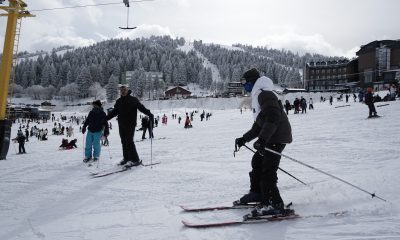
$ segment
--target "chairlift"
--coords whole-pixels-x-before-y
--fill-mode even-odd
[[[136,27],[129,27],[129,9],[130,5],[129,4],[129,0],[123,0],[123,2],[127,8],[127,23],[126,27],[118,27],[121,29],[128,30],[132,30],[138,28]]]

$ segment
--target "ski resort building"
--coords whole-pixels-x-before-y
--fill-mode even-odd
[[[400,80],[400,40],[384,40],[380,41],[374,41],[360,47],[360,50],[356,52],[357,57],[352,60],[343,59],[335,61],[325,61],[311,62],[307,63],[304,69],[304,88],[310,91],[349,91],[358,88],[373,87],[377,90],[388,89],[392,83],[398,84]]]
[[[166,98],[173,98],[177,99],[182,98],[186,98],[190,96],[191,94],[192,93],[188,90],[181,86],[177,86],[175,87],[171,87],[167,89],[164,93]]]
[[[242,84],[239,82],[229,82],[228,85],[228,94],[234,96],[239,95],[243,95],[243,90],[244,92]]]

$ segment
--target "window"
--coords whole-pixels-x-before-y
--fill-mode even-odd
[[[372,82],[372,80],[373,74],[372,69],[365,69],[364,72],[364,82],[367,83]]]

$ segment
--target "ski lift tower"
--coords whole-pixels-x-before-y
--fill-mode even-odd
[[[17,55],[21,24],[21,19],[24,17],[35,17],[26,10],[27,4],[21,0],[9,0],[9,6],[0,6],[0,10],[4,10],[6,13],[0,14],[0,16],[7,16],[7,26],[4,41],[3,55],[2,56],[0,71],[0,160],[4,160],[7,154],[10,142],[11,132],[11,120],[7,118],[6,112],[8,92],[11,80],[12,85],[14,81],[14,71],[16,64]],[[0,4],[4,4],[5,0],[0,0]]]

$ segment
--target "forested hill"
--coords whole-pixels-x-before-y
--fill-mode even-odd
[[[272,79],[274,83],[287,85],[293,87],[300,87],[302,86],[300,73],[306,63],[312,60],[325,59],[337,59],[334,57],[328,57],[316,54],[312,55],[308,53],[303,56],[298,55],[286,50],[269,49],[265,47],[255,47],[238,44],[232,46],[234,48],[227,48],[220,45],[212,44],[203,44],[202,41],[195,41],[193,46],[198,50],[214,64],[218,67],[222,78],[228,81],[237,81],[243,72],[251,67],[255,67]]]
[[[209,44],[204,44],[200,41],[195,41],[193,51],[186,52],[179,50],[179,46],[186,44],[183,38],[174,39],[168,36],[154,36],[149,38],[127,39],[112,39],[89,46],[67,51],[61,54],[54,51],[48,54],[42,54],[37,57],[25,58],[19,61],[16,69],[14,93],[45,92],[46,98],[61,96],[86,97],[90,95],[90,88],[94,86],[109,89],[106,96],[110,99],[117,97],[118,93],[113,90],[118,83],[125,79],[125,71],[133,71],[133,82],[129,83],[133,86],[134,94],[140,97],[150,89],[162,92],[167,86],[182,84],[195,83],[203,88],[221,91],[226,90],[227,82],[239,80],[241,74],[250,67],[256,67],[273,79],[277,83],[281,83],[293,86],[299,85],[301,81],[300,69],[306,61],[317,56],[306,55],[301,57],[288,51],[284,51],[240,45],[230,49],[219,45]],[[206,68],[196,51],[202,53],[220,72],[221,79],[212,79],[211,69]],[[146,79],[145,72],[163,72],[163,79]],[[42,94],[38,93],[37,98]]]

